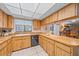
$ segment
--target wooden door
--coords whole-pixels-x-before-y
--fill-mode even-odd
[[[58,20],[61,20],[65,18],[65,9],[64,8],[58,11]]]
[[[7,28],[7,21],[8,23],[7,18],[7,14],[3,13],[3,27],[6,28]]]
[[[47,46],[46,42],[46,39],[47,38],[43,37],[42,44],[44,50],[46,51],[46,44]]]
[[[7,27],[9,28],[13,28],[14,24],[12,23],[14,23],[13,18],[12,16],[8,15],[8,22]]]
[[[25,36],[27,37],[23,37],[22,40],[22,48],[26,48],[31,47],[31,36]]]
[[[2,28],[3,24],[3,13],[0,9],[0,28]]]
[[[12,40],[8,40],[7,50],[8,56],[10,56],[12,52]]]
[[[65,8],[65,14],[64,14],[66,19],[67,18],[68,18],[76,16],[76,4],[71,4],[66,7]]]
[[[12,48],[13,52],[14,51],[18,50],[22,48],[22,39],[17,37],[15,37],[14,39],[13,37]]]
[[[42,40],[43,40],[42,36],[39,36],[39,43],[42,48]]]
[[[49,56],[54,56],[55,52],[54,53],[55,50],[54,43],[55,42],[49,39],[47,41],[47,52]]]

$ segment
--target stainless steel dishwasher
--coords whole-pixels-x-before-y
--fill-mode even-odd
[[[32,35],[31,38],[31,46],[35,46],[38,45],[39,41],[38,43],[38,35]]]

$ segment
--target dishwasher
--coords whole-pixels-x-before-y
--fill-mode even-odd
[[[31,38],[31,46],[35,46],[38,45],[39,41],[38,43],[38,35],[32,35]]]

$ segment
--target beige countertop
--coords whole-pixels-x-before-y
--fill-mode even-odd
[[[52,35],[40,34],[41,35],[53,40],[61,43],[69,46],[79,46],[79,39],[72,38],[64,36],[60,36]]]
[[[79,46],[79,40],[74,38],[71,38],[63,36],[50,35],[44,34],[36,34],[32,33],[34,34],[16,34],[3,37],[0,37],[0,44],[13,37],[19,36],[23,36],[34,35],[41,35],[53,40],[61,43],[69,46]]]
[[[23,36],[28,36],[35,35],[39,35],[37,34],[33,34],[35,33],[31,34],[15,34],[2,37],[0,37],[0,44],[1,44],[9,39],[13,38],[11,37]]]

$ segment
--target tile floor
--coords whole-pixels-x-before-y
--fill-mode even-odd
[[[48,56],[48,55],[40,46],[40,45],[36,46],[30,48],[24,49],[19,51],[13,52],[11,56]]]

